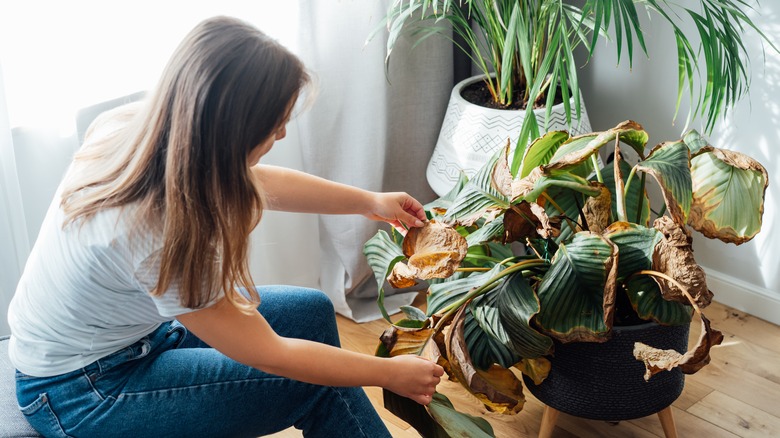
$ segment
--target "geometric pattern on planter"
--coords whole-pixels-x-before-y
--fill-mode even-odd
[[[459,83],[453,88],[437,142],[428,165],[426,173],[429,184],[434,191],[441,196],[447,193],[459,179],[459,175],[462,170],[470,179],[496,150],[504,146],[508,137],[514,150],[526,113],[521,110],[506,110],[487,108],[472,104],[461,97],[461,90],[472,83],[482,80],[482,76],[474,76]],[[553,107],[547,130],[569,130],[573,136],[592,131],[584,104],[581,110],[581,124],[575,123],[570,131],[566,124],[566,116],[563,103]],[[545,109],[534,110],[537,118],[541,123],[545,116]],[[572,102],[572,120],[576,119]]]

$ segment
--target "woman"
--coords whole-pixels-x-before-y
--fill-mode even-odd
[[[8,311],[12,334],[9,351],[17,370],[17,398],[30,423],[45,436],[260,436],[295,425],[307,436],[389,437],[389,433],[359,386],[380,386],[427,405],[444,370],[428,360],[409,356],[386,359],[340,350],[332,303],[319,291],[289,287],[254,288],[247,268],[248,239],[264,208],[330,214],[360,214],[401,227],[420,226],[425,217],[421,204],[405,193],[374,193],[300,173],[257,163],[283,136],[293,107],[309,77],[298,59],[259,31],[235,19],[218,17],[201,22],[176,49],[155,91],[143,103],[114,110],[96,119],[55,196]]]

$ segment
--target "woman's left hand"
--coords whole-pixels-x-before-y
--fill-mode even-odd
[[[374,220],[384,221],[390,224],[404,236],[408,228],[422,226],[427,219],[422,204],[414,198],[406,193],[402,192],[390,192],[388,193],[374,193],[373,202],[369,211],[363,215],[368,218]]]

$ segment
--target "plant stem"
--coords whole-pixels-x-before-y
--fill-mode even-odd
[[[467,268],[458,268],[454,271],[459,272],[486,272],[490,270],[491,268],[474,267],[471,267]]]
[[[489,280],[484,284],[466,295],[464,298],[442,310],[443,314],[428,339],[425,344],[431,339],[435,337],[443,328],[447,326],[460,308],[468,302],[492,289],[492,285],[497,281],[510,274],[524,269],[528,269],[549,265],[547,261],[539,259],[533,259],[531,260],[526,260],[516,263],[505,269]]]
[[[664,279],[668,281],[680,289],[685,297],[687,298],[692,306],[699,315],[703,314],[701,310],[692,296],[691,296],[686,287],[681,284],[673,278],[666,274],[658,271],[650,270],[641,270],[631,275],[633,276],[638,275],[647,275],[659,277]]]
[[[627,199],[629,189],[637,170],[637,165],[633,166],[626,180],[624,191],[624,195]]]
[[[622,158],[619,145],[619,135],[617,135],[615,140],[614,159],[613,165],[614,175],[616,211],[619,221],[627,221],[625,198],[625,187],[620,169]]]
[[[597,157],[597,153],[595,153],[590,156],[596,175],[598,182],[602,184],[604,183],[603,177],[601,173]]]
[[[574,222],[567,216],[565,211],[556,203],[554,199],[547,194],[547,192],[543,192],[540,197],[542,197],[561,213],[562,217],[566,220],[572,232],[576,232],[577,227],[576,227]]]

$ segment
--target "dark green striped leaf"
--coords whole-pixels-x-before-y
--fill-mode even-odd
[[[405,258],[401,247],[398,243],[394,242],[384,230],[379,230],[376,234],[364,244],[363,252],[374,274],[378,286],[379,294],[377,302],[383,317],[390,322],[390,318],[384,306],[384,286],[386,278],[392,270],[395,264]]]
[[[692,318],[693,310],[692,306],[674,301],[664,300],[657,282],[647,276],[637,276],[629,279],[625,284],[625,291],[634,309],[639,317],[646,320],[653,320],[664,325],[681,325],[690,323]]]
[[[469,225],[475,222],[489,209],[495,207],[506,209],[509,205],[508,198],[493,185],[493,170],[500,157],[505,151],[500,148],[477,173],[469,180],[453,202],[442,220],[446,223],[457,223]]]
[[[431,285],[428,292],[427,303],[427,316],[433,315],[454,304],[464,297],[469,291],[486,283],[504,269],[502,265],[497,265],[489,271],[477,273],[473,273],[467,277],[460,278]]]
[[[578,232],[569,244],[561,244],[552,260],[550,268],[544,276],[538,289],[541,311],[537,317],[537,323],[547,333],[564,342],[583,341],[593,341],[598,342],[606,340],[610,333],[614,303],[616,269],[613,269],[617,255],[615,247],[604,238],[589,232]]]
[[[617,280],[620,282],[627,277],[638,271],[643,270],[652,269],[653,263],[653,255],[656,244],[663,239],[663,235],[659,231],[655,229],[624,222],[616,222],[607,229],[604,236],[612,242],[618,247],[618,263]]]
[[[497,308],[501,324],[508,335],[513,349],[524,359],[534,359],[550,353],[552,349],[552,339],[540,333],[531,326],[531,320],[539,312],[540,306],[538,298],[521,271],[507,277],[495,293],[497,297],[495,304]]]
[[[487,370],[495,363],[507,369],[521,360],[520,356],[502,342],[497,339],[495,332],[501,328],[481,325],[471,309],[467,309],[464,324],[464,339],[470,356],[474,365],[483,370]],[[484,327],[488,327],[490,332],[486,331]]]

